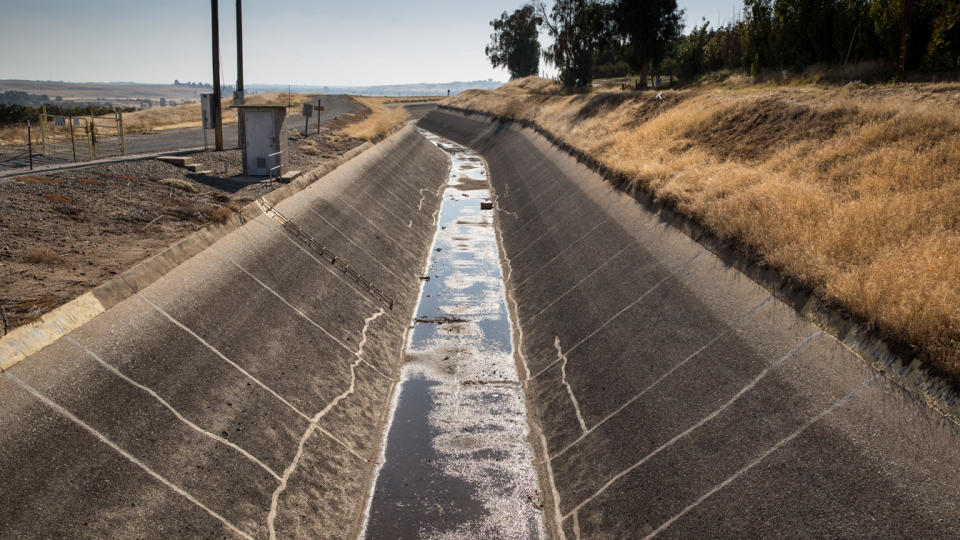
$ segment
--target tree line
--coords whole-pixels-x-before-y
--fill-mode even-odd
[[[639,84],[645,87],[649,72],[667,70],[689,81],[710,71],[742,69],[757,75],[771,69],[800,71],[814,64],[834,65],[870,61],[896,67],[905,51],[905,68],[912,71],[960,72],[960,0],[745,0],[741,20],[714,29],[705,21],[684,35],[684,11],[678,8],[676,0],[557,0],[549,7],[541,0],[535,0],[510,14],[506,12],[490,23],[494,31],[485,51],[494,67],[505,67],[513,78],[538,74],[541,58],[557,68],[559,83],[572,88],[589,86],[594,78],[639,75]],[[538,40],[541,29],[554,40],[550,46],[542,48]]]
[[[39,122],[42,108],[37,106],[28,106],[16,104],[0,104],[0,126],[22,124],[28,121]],[[116,107],[105,105],[83,104],[69,104],[65,105],[55,104],[46,104],[46,111],[48,115],[66,116],[81,115],[90,115],[97,116],[109,114],[115,111]],[[123,112],[133,112],[137,109],[131,107],[125,107],[120,109]]]

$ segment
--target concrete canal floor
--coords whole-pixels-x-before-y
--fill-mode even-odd
[[[544,536],[543,515],[527,421],[523,391],[515,362],[511,319],[507,304],[493,208],[482,209],[482,203],[493,203],[484,161],[471,150],[421,130],[421,134],[451,156],[452,165],[423,282],[419,303],[405,352],[405,362],[373,496],[365,533],[368,538],[488,537],[539,538]]]

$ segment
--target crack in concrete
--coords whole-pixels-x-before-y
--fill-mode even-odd
[[[595,330],[582,339],[567,351],[568,355],[599,332],[622,314],[634,306],[655,290],[661,285],[677,274],[681,270],[698,257],[707,251],[702,248],[696,254],[689,258],[657,283],[633,301],[619,311],[602,324]],[[559,360],[555,360],[531,378],[537,378],[551,368],[556,365]]]
[[[286,300],[283,296],[263,282],[227,255],[220,254],[229,261],[236,267],[258,283],[262,287],[275,296],[282,302],[289,307],[302,318],[312,325],[317,328],[348,352],[357,357],[361,357],[363,345],[366,339],[366,324],[363,331],[362,341],[358,351],[354,351],[345,343],[334,336],[328,331],[299,309]],[[363,362],[369,367],[386,379],[392,379],[384,374],[364,359]],[[378,315],[386,314],[382,308]]]
[[[92,358],[104,368],[122,379],[129,384],[145,392],[166,408],[178,419],[192,429],[204,436],[214,440],[231,448],[239,453],[256,465],[263,469],[276,479],[280,481],[280,475],[260,460],[238,445],[220,436],[200,427],[188,419],[155,391],[124,374],[119,369],[103,360],[100,356],[68,335],[65,339]]]
[[[740,324],[748,319],[761,308],[773,299],[771,295],[754,307],[747,313],[729,325],[704,345],[668,370],[657,379],[590,428],[582,435],[548,459],[552,460],[560,456],[583,440],[603,424],[610,420],[655,387],[678,369],[696,357]]]
[[[190,494],[158,473],[114,442],[59,404],[41,393],[11,373],[6,372],[2,375],[8,377],[37,399],[74,423],[95,437],[135,465],[139,467],[149,475],[192,503],[222,523],[232,531],[243,538],[252,540],[252,536],[239,528],[221,515],[205,505],[195,497]]]
[[[743,387],[732,397],[722,405],[679,434],[673,437],[633,464],[611,478],[599,489],[578,504],[569,512],[562,517],[565,519],[582,508],[600,495],[613,484],[666,449],[698,429],[725,411],[753,388],[772,371],[794,356],[799,351],[817,337],[823,334],[822,329],[814,332],[789,352],[763,369],[756,377]]]
[[[512,313],[516,320],[512,326],[515,332],[516,338],[515,351],[523,372],[520,377],[525,397],[529,395],[530,370],[523,349],[523,328],[519,321],[519,314],[517,302],[514,294],[508,289],[504,291],[508,300],[513,306]],[[545,468],[546,483],[553,503],[552,511],[555,531],[560,540],[566,540],[563,530],[563,520],[560,505],[560,495],[556,485],[555,477],[552,468],[552,464],[549,459],[545,459],[539,464]],[[512,273],[512,260],[507,255],[501,237],[497,243],[503,265],[506,266],[505,283],[510,283],[510,277]],[[543,430],[539,425],[531,423],[531,428],[538,435],[541,455],[546,458],[549,456],[549,448]],[[499,229],[495,229],[499,235]]]
[[[575,411],[577,419],[585,435],[588,431],[577,400],[571,386],[567,380],[566,372],[567,358],[563,353],[560,342],[559,336],[556,335],[554,345],[557,351],[558,361],[561,361],[561,384],[565,387]]]
[[[270,539],[276,540],[275,520],[277,515],[280,495],[284,492],[293,473],[296,469],[303,455],[306,442],[313,434],[317,430],[343,446],[355,456],[364,461],[368,461],[348,446],[318,426],[321,419],[341,401],[354,393],[356,386],[356,369],[363,359],[359,357],[351,366],[351,380],[349,388],[329,402],[326,406],[311,418],[309,426],[299,440],[297,452],[292,461],[284,471],[280,484],[275,490],[271,498],[271,503],[267,520]],[[366,342],[366,333],[371,323],[379,317],[386,314],[382,307],[378,312],[365,319],[365,323],[361,333],[362,337],[358,351],[362,356],[364,346]]]
[[[288,401],[237,364],[232,361],[212,345],[150,300],[138,291],[137,296],[174,324],[185,331],[218,356],[223,360],[249,379],[272,395],[297,414],[305,419],[309,420],[309,417]]]
[[[878,378],[880,374],[875,374],[862,383],[852,391],[813,417],[792,433],[778,442],[759,456],[708,491],[678,513],[663,523],[644,538],[649,539],[655,537],[711,496],[718,492],[760,463],[779,449],[793,440],[821,419],[843,406]]]

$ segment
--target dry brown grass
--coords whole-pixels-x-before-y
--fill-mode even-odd
[[[736,239],[769,264],[802,281],[827,300],[867,320],[889,336],[915,346],[921,355],[954,377],[960,376],[960,133],[960,84],[927,84],[866,87],[854,84],[845,87],[795,86],[728,86],[664,92],[659,101],[653,92],[623,96],[617,93],[548,97],[531,93],[471,92],[451,99],[449,104],[531,121],[607,166],[626,175],[660,198],[672,201],[679,210],[703,222],[721,236]]]
[[[387,104],[401,103],[405,104],[414,103],[422,103],[437,102],[446,98],[441,96],[407,96],[403,97],[392,97],[382,98],[382,103]]]
[[[131,133],[135,133],[156,130],[162,130],[195,127],[201,126],[201,107],[199,103],[169,107],[156,107],[142,111],[125,114],[123,118],[125,131]],[[251,104],[284,104],[291,103],[290,111],[297,110],[302,104],[313,100],[312,96],[303,94],[288,94],[284,92],[271,92],[247,96],[244,103]],[[223,124],[233,124],[237,122],[238,118],[236,109],[229,109],[232,99],[224,99],[222,105]]]
[[[25,251],[24,260],[29,263],[54,265],[61,264],[64,258],[48,247],[28,247]]]
[[[199,188],[193,183],[186,180],[175,178],[167,178],[157,181],[161,184],[176,189],[197,194]]]
[[[32,183],[55,184],[60,184],[64,183],[64,180],[60,179],[46,177],[32,176],[23,176],[16,178],[16,182],[23,183]]]
[[[139,133],[184,128],[195,128],[201,126],[201,106],[199,102],[190,104],[167,107],[156,107],[123,115],[124,133]],[[284,92],[270,92],[246,96],[245,104],[290,104],[288,112],[299,112],[301,104],[315,101],[315,96],[308,94],[288,94]],[[27,145],[27,129],[24,125],[0,127],[0,145]],[[235,124],[238,120],[237,111],[229,108],[233,99],[227,98],[222,101],[222,116],[224,124]],[[40,148],[41,136],[39,125],[33,127],[34,148]]]
[[[208,207],[205,213],[206,217],[211,221],[218,223],[225,223],[233,215],[233,211],[231,209],[221,206],[216,206],[214,207]]]
[[[43,195],[44,198],[53,202],[62,203],[68,203],[73,202],[73,198],[66,195],[55,193],[49,193]]]
[[[358,122],[349,125],[341,129],[341,133],[351,137],[369,140],[384,136],[391,132],[408,120],[404,107],[389,108],[384,105],[385,98],[355,97],[356,100],[370,111],[366,118]]]

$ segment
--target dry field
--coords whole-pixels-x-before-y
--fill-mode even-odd
[[[385,136],[406,122],[407,116],[405,109],[401,107],[388,108],[385,104],[396,98],[358,97],[354,98],[369,111],[364,119],[356,123],[347,126],[340,131],[345,135],[366,140],[370,140]]]
[[[956,380],[960,375],[960,83],[865,86],[856,82],[844,86],[727,84],[675,91],[631,93],[609,92],[564,96],[547,80],[532,78],[512,82],[498,91],[469,91],[445,102],[450,105],[532,122],[606,165],[726,238],[734,239],[768,264],[803,282],[825,299],[871,323],[886,336],[914,347],[920,356]]]
[[[128,113],[123,116],[125,131],[131,133],[141,133],[146,131],[196,127],[200,127],[201,107],[199,103],[169,107],[157,107],[132,113]],[[285,92],[271,92],[246,96],[245,103],[250,104],[283,104],[292,103],[287,112],[299,112],[301,104],[314,100],[313,96],[305,94],[289,94]],[[238,118],[236,110],[228,108],[232,103],[232,99],[226,97],[222,102],[222,116],[224,124],[236,123]]]
[[[201,103],[194,103],[169,107],[156,107],[123,115],[123,120],[125,133],[137,133],[184,128],[196,128],[201,126]],[[246,96],[246,104],[282,104],[291,103],[288,113],[299,114],[301,105],[313,100],[315,96],[307,94],[288,94],[284,92],[271,92]],[[0,144],[26,144],[26,128],[21,126],[0,127]],[[232,124],[237,122],[237,111],[229,107],[233,100],[228,98],[222,101],[222,114],[224,124]],[[32,136],[35,144],[40,144],[40,129],[36,125]]]

